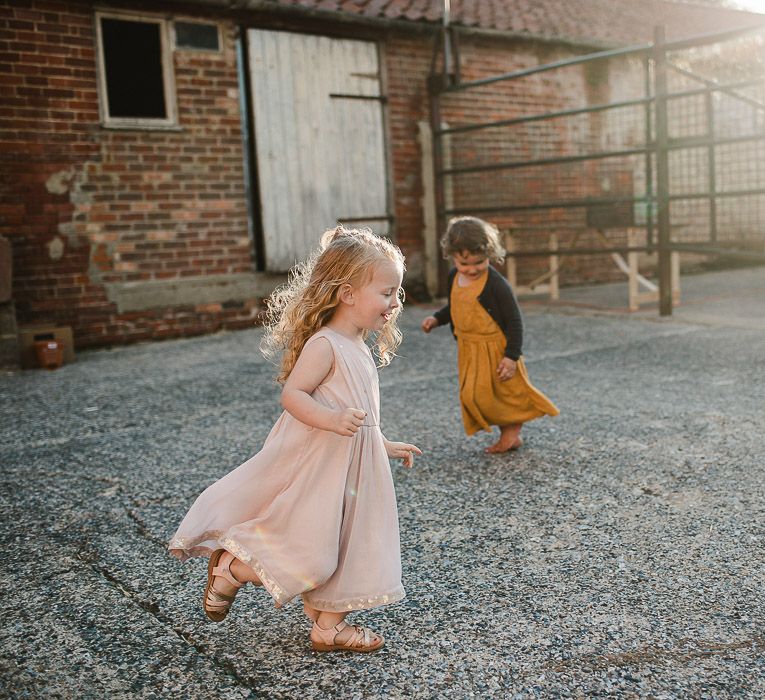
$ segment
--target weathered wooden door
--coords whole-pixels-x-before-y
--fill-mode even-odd
[[[251,28],[248,32],[249,60],[256,154],[266,266],[269,271],[285,271],[315,248],[323,231],[339,222],[368,226],[379,233],[388,233],[388,207],[383,107],[377,45],[371,42]]]

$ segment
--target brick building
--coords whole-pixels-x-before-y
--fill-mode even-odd
[[[435,228],[428,210],[429,123],[428,76],[439,65],[434,51],[441,21],[441,2],[412,0],[238,0],[218,0],[90,3],[73,0],[0,1],[0,57],[3,98],[0,108],[0,234],[11,241],[13,253],[13,296],[19,325],[53,323],[72,327],[77,348],[185,335],[252,325],[262,299],[289,266],[312,248],[321,230],[339,221],[368,226],[392,236],[407,255],[409,293],[423,298],[433,286]],[[653,24],[665,22],[669,38],[761,23],[761,15],[657,0],[570,0],[452,0],[451,22],[459,41],[461,74],[466,80],[502,73],[608,47],[650,41]],[[543,110],[601,100],[623,91],[623,66],[596,75],[583,69],[561,84],[540,79],[510,102]],[[572,280],[596,277],[597,266],[572,268]],[[465,183],[465,190],[509,186],[500,180]],[[556,148],[556,140],[544,135],[534,148]],[[491,113],[491,98],[473,108]]]

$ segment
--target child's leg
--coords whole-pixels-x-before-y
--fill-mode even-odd
[[[316,622],[321,628],[326,629],[337,626],[344,620],[348,613],[342,612],[343,613],[323,611],[318,611],[318,617]]]
[[[224,567],[228,564],[230,572],[236,580],[241,584],[252,583],[255,585],[261,585],[261,581],[252,568],[245,564],[240,560],[234,557],[231,553],[226,551],[221,557],[219,565]],[[213,581],[216,589],[225,594],[230,595],[234,594],[239,589],[222,576],[215,576]]]
[[[203,605],[205,612],[210,619],[216,622],[222,621],[226,616],[239,589],[247,583],[261,586],[261,582],[253,569],[234,557],[230,552],[223,550],[217,550],[211,555],[208,570],[208,578],[203,599]]]
[[[522,446],[523,442],[520,436],[523,423],[513,423],[504,426],[500,426],[500,436],[497,442],[493,445],[485,449],[485,452],[490,454],[501,453],[517,449]]]
[[[349,612],[335,612],[323,611],[310,607],[307,602],[304,602],[304,611],[306,615],[312,622],[317,623],[324,629],[328,629],[337,625],[344,620],[348,613]]]
[[[374,651],[385,645],[383,637],[369,629],[344,623],[347,612],[333,612],[316,610],[305,604],[304,609],[308,617],[314,621],[314,627],[311,632],[311,640],[314,649],[318,651],[352,651],[364,653]]]
[[[233,558],[230,569],[235,578],[242,583],[252,583],[255,585],[262,585],[261,581],[253,569],[237,558]]]

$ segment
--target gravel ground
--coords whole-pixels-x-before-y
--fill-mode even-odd
[[[416,442],[426,453],[410,472],[394,465],[400,514],[404,581],[409,596],[401,603],[356,616],[387,636],[387,648],[372,656],[322,655],[311,652],[299,604],[277,611],[261,590],[243,591],[230,618],[218,626],[206,621],[199,606],[206,561],[179,564],[165,553],[165,543],[201,489],[258,450],[280,410],[271,368],[257,353],[260,330],[81,353],[78,362],[54,372],[37,371],[0,376],[4,594],[0,603],[0,675],[4,698],[122,698],[762,698],[765,694],[765,329],[610,314],[527,307],[525,356],[532,381],[558,404],[562,415],[528,424],[524,449],[511,455],[484,456],[492,436],[463,437],[458,409],[454,343],[443,328],[427,337],[415,330],[429,309],[412,306],[403,316],[406,339],[396,363],[381,372],[383,428],[389,438]]]

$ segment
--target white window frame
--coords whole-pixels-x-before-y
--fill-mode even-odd
[[[173,54],[169,21],[160,16],[106,11],[96,11],[95,16],[97,43],[97,52],[99,99],[99,107],[101,123],[105,128],[128,129],[178,129],[178,118],[176,92],[174,76]],[[167,116],[163,118],[112,117],[109,112],[101,24],[101,19],[114,19],[126,21],[135,21],[159,25],[160,33],[163,86]]]

